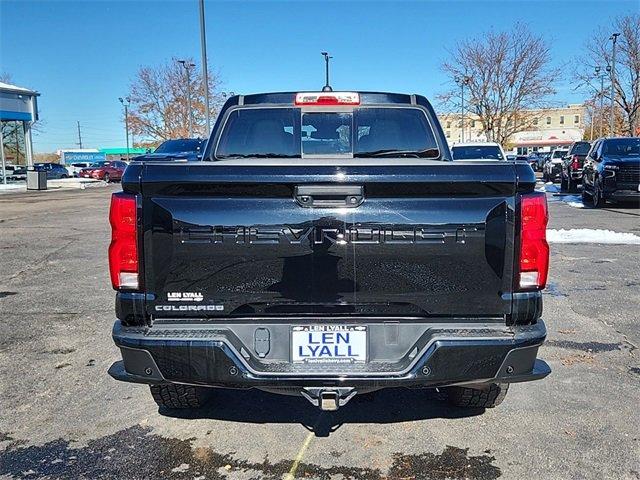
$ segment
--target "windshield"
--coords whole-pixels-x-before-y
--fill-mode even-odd
[[[253,108],[239,109],[231,112],[223,130],[215,155],[218,159],[231,158],[262,157],[276,158],[328,156],[350,158],[387,156],[392,157],[438,158],[439,151],[427,117],[420,108],[359,107],[348,111],[303,111],[299,108]]]
[[[201,147],[202,141],[198,139],[180,139],[178,140],[167,140],[157,147],[154,153],[176,153],[199,152]]]
[[[500,149],[497,145],[479,145],[477,146],[456,146],[452,147],[453,160],[480,159],[505,160]]]
[[[619,139],[613,139],[605,141],[603,153],[607,155],[626,156],[636,156],[640,155],[640,138],[621,138]]]
[[[105,161],[99,161],[91,164],[90,167],[95,167],[93,168],[101,167],[109,165],[109,162]]]

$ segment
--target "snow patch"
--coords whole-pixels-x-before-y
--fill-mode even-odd
[[[575,208],[584,208],[585,206],[582,200],[582,199],[581,195],[566,195],[561,197],[561,201]]]
[[[534,190],[541,192],[557,193],[560,191],[558,186],[553,183],[554,182],[548,182],[544,184],[539,186]]]
[[[551,229],[547,229],[547,239],[548,243],[584,243],[607,244],[627,244],[640,245],[640,236],[630,233],[615,232],[610,230],[598,229],[571,229],[567,230],[563,229],[557,230]]]

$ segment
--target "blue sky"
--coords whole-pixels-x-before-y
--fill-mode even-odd
[[[455,42],[493,28],[497,30],[507,29],[517,21],[527,24],[551,43],[555,64],[565,65],[578,55],[590,31],[598,25],[609,25],[614,16],[638,11],[638,0],[572,1],[422,1],[398,2],[226,1],[206,0],[209,65],[220,71],[225,90],[240,93],[279,90],[309,90],[323,86],[324,64],[319,51],[328,50],[332,55],[332,83],[335,89],[396,91],[422,93],[432,98],[445,88],[446,79],[438,67]],[[116,1],[0,0],[0,72],[12,74],[14,83],[41,91],[40,105],[41,117],[45,120],[44,131],[33,140],[36,152],[75,147],[77,139],[76,120],[82,123],[85,147],[123,146],[125,141],[118,96],[125,96],[139,66],[163,64],[173,56],[200,59],[198,0],[164,1]],[[582,101],[583,97],[572,89],[569,71],[558,87],[557,101],[569,103]]]

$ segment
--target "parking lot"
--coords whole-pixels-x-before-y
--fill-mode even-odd
[[[503,405],[491,410],[459,410],[445,405],[434,391],[390,390],[357,397],[337,412],[320,412],[303,399],[250,391],[218,391],[207,409],[177,416],[158,411],[146,386],[114,382],[105,371],[120,356],[109,337],[114,315],[106,252],[109,241],[108,198],[118,185],[103,188],[0,195],[0,306],[4,317],[0,325],[0,478],[159,478],[192,479],[217,478],[329,478],[380,479],[513,478],[640,479],[640,349],[640,244],[594,244],[586,232],[574,243],[552,243],[550,282],[544,298],[544,317],[550,334],[540,354],[554,371],[546,380],[513,386]],[[600,229],[640,236],[640,208],[623,205],[609,205],[603,209],[582,208],[578,196],[561,196],[552,185],[547,188],[550,212],[550,229]]]

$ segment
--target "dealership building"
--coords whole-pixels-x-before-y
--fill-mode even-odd
[[[5,83],[0,82],[0,152],[2,165],[0,165],[2,176],[4,180],[4,164],[12,164],[33,165],[33,153],[31,129],[34,122],[38,120],[37,100],[39,93],[29,89]]]
[[[527,118],[531,119],[529,128],[513,135],[509,140],[508,145],[515,152],[519,154],[526,154],[535,151],[549,151],[557,147],[567,146],[574,142],[583,138],[585,128],[584,124],[585,106],[581,104],[571,104],[564,107],[543,109],[529,110],[526,113]],[[444,131],[450,145],[461,142],[462,138],[462,121],[460,113],[448,113],[439,116]],[[469,112],[465,112],[464,135],[464,142],[485,142],[487,138],[478,116]]]

